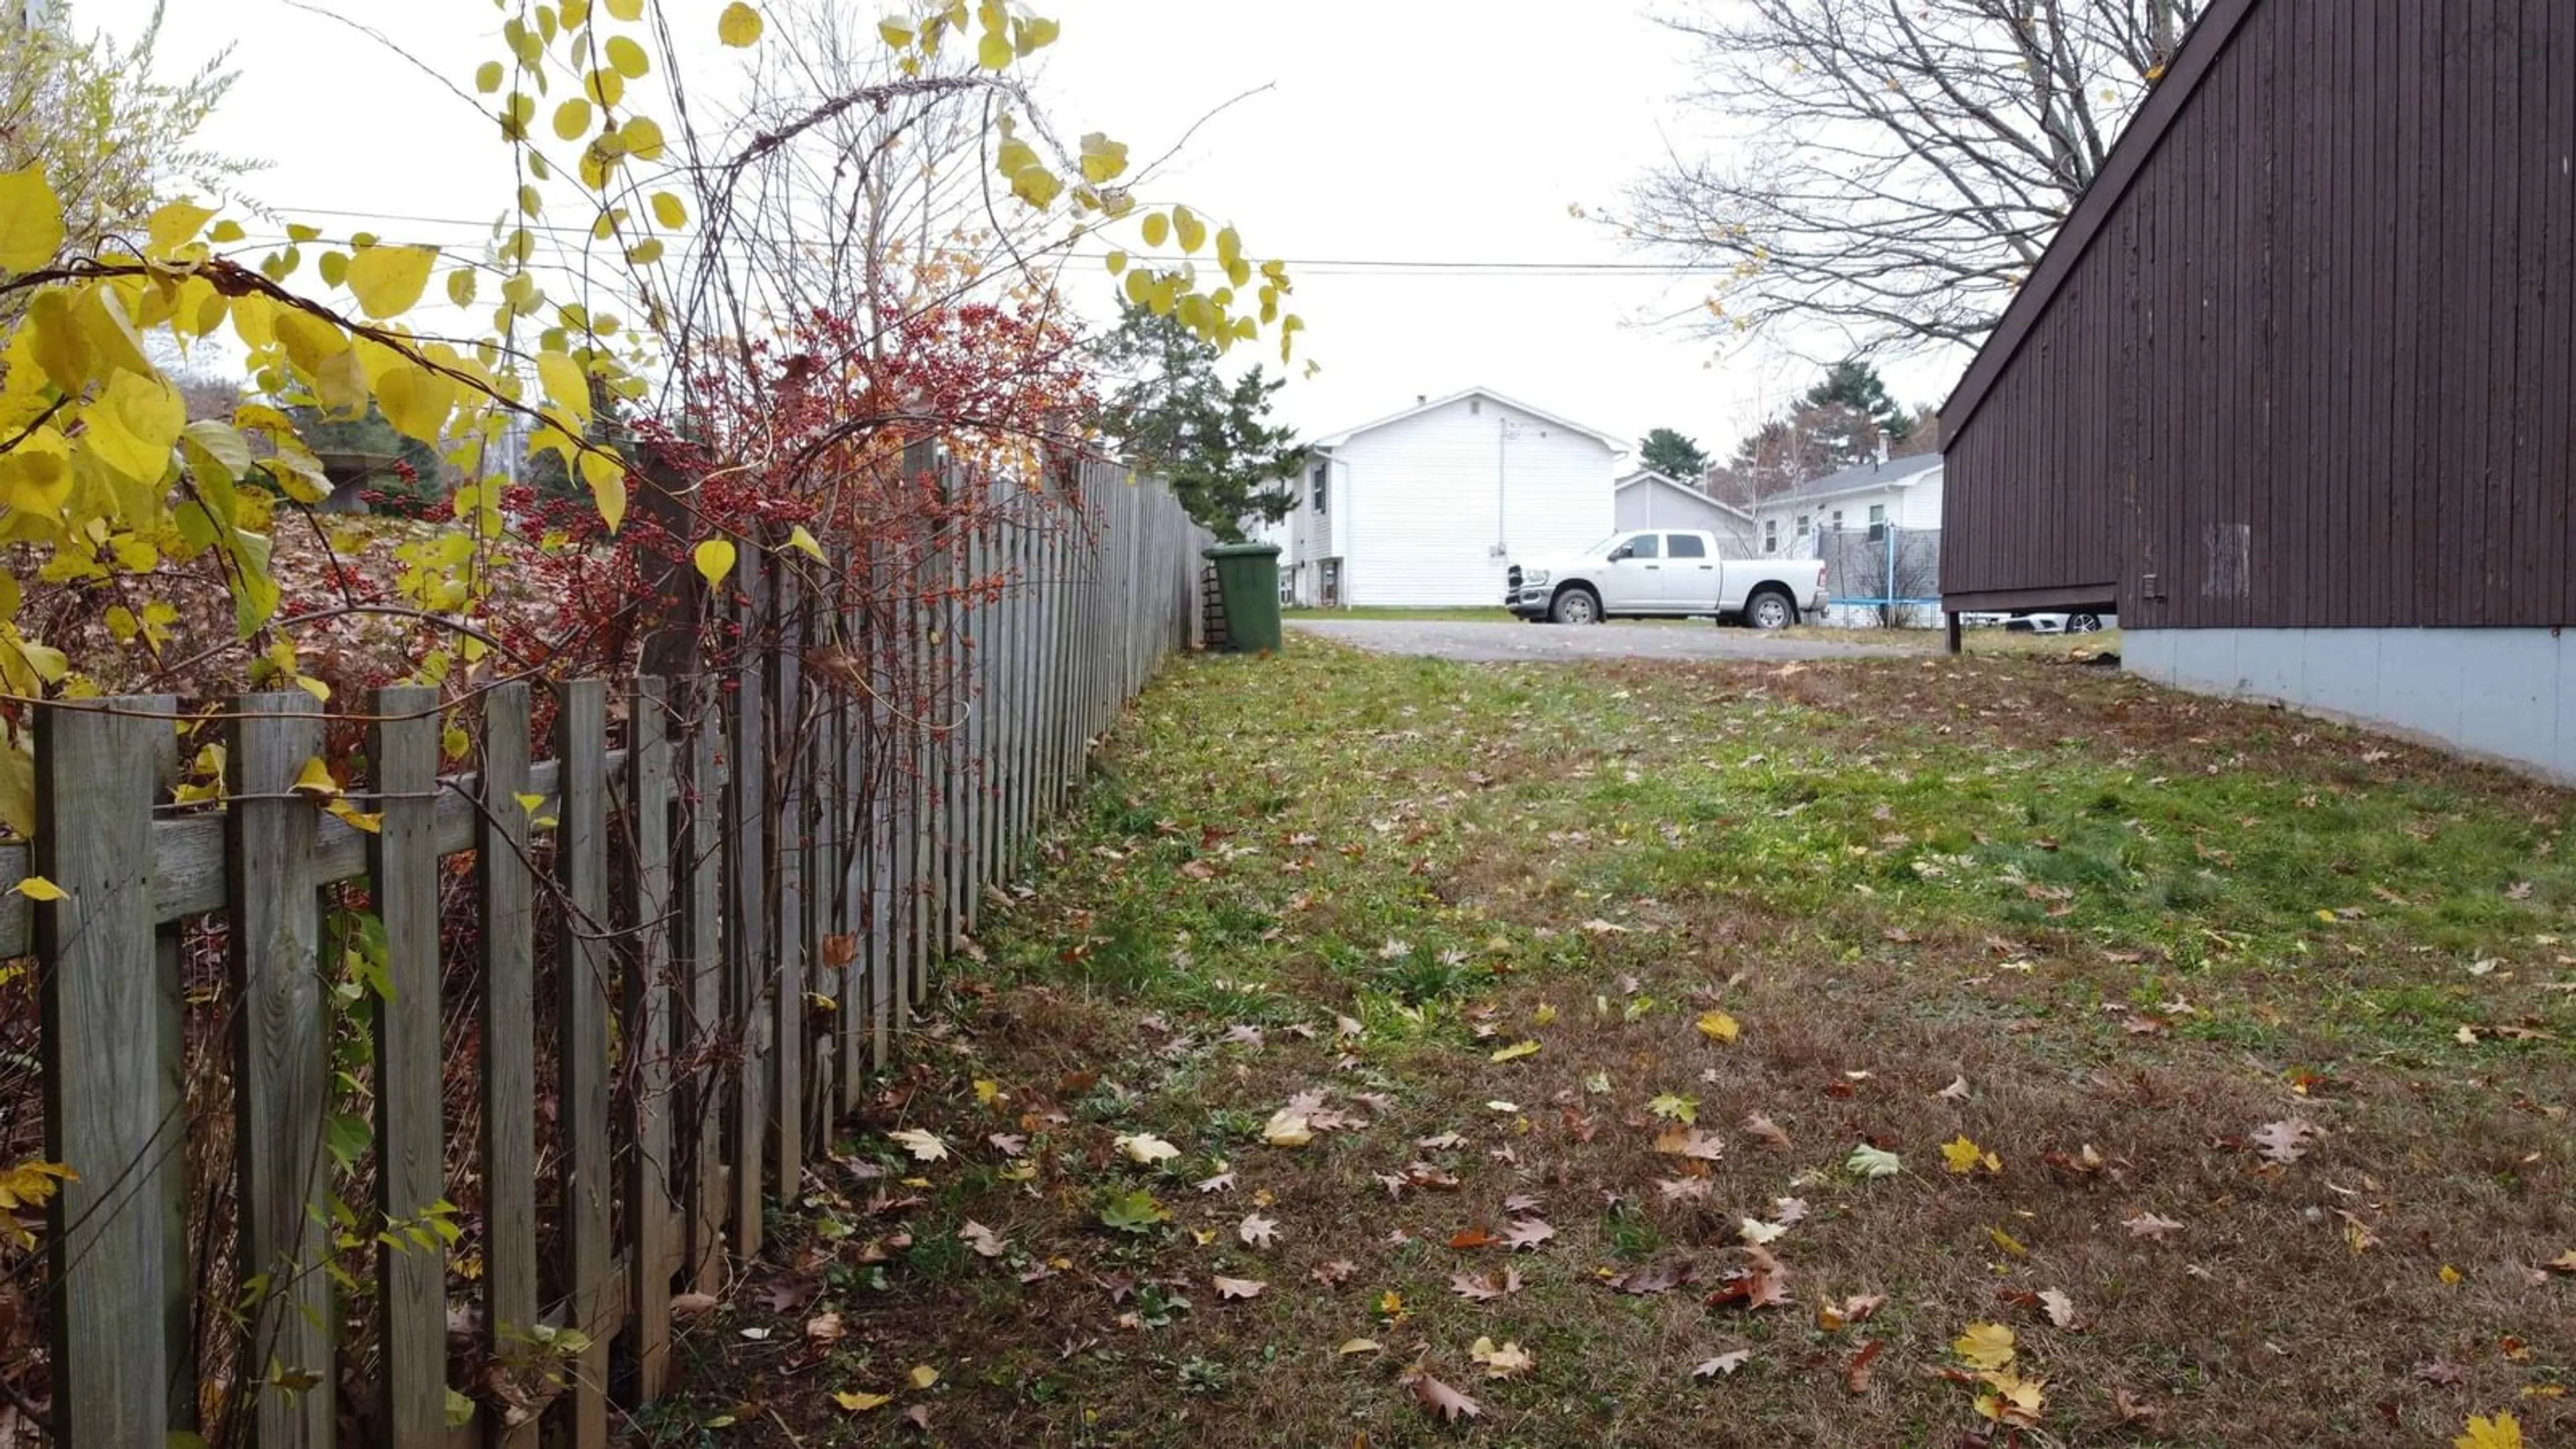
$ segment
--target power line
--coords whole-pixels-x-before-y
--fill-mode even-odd
[[[1553,277],[1595,276],[1686,277],[1711,270],[1704,266],[1675,262],[1581,260],[1533,260],[1311,257],[1278,259],[1285,265],[1311,276],[1421,275]],[[277,212],[373,221],[472,228],[488,236],[491,220],[355,211],[316,207],[277,207]],[[503,221],[504,229],[523,228],[532,233],[593,237],[593,227],[521,219]],[[1041,251],[1073,261],[1104,262],[1109,251]],[[685,236],[672,239],[672,252],[703,255],[706,249]],[[727,255],[748,256],[750,250],[735,242],[722,249]]]

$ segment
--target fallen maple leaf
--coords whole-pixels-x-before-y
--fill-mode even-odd
[[[1845,1162],[1845,1169],[1855,1176],[1866,1178],[1882,1178],[1896,1175],[1902,1171],[1901,1158],[1896,1154],[1864,1143],[1855,1147]]]
[[[1455,1149],[1465,1145],[1467,1139],[1455,1132],[1444,1133],[1418,1138],[1415,1144],[1418,1149],[1429,1151],[1443,1151]]]
[[[2070,1296],[2060,1289],[2051,1288],[2039,1292],[2038,1297],[2052,1323],[2060,1329],[2073,1330],[2080,1326],[2080,1319]]]
[[[1998,1369],[1979,1375],[1990,1391],[1979,1396],[1975,1406],[1979,1413],[2000,1425],[2021,1428],[2037,1428],[2044,1406],[2044,1379],[2026,1379],[2007,1369]]]
[[[1739,1239],[1750,1246],[1764,1246],[1784,1235],[1788,1230],[1787,1225],[1766,1222],[1750,1217],[1741,1218],[1738,1233]]]
[[[1748,1134],[1766,1146],[1777,1148],[1787,1148],[1793,1145],[1790,1136],[1779,1127],[1765,1113],[1755,1112],[1747,1116],[1743,1125]]]
[[[1267,1282],[1213,1275],[1212,1282],[1221,1299],[1249,1299],[1257,1296],[1267,1288]]]
[[[2150,1213],[2140,1213],[2123,1221],[2123,1226],[2134,1235],[2161,1241],[2172,1233],[2184,1230],[2185,1224],[2177,1220]]]
[[[1657,1116],[1678,1120],[1686,1124],[1695,1123],[1698,1103],[1696,1098],[1664,1093],[1652,1098],[1647,1105],[1647,1110]]]
[[[1194,1184],[1195,1190],[1203,1195],[1233,1190],[1236,1184],[1236,1174],[1230,1170],[1219,1172]]]
[[[1996,1154],[1981,1147],[1963,1133],[1941,1147],[1947,1170],[1955,1175],[1968,1175],[1981,1170],[1990,1175],[2000,1174],[2002,1164]]]
[[[1972,1323],[1951,1345],[1953,1352],[1962,1360],[1978,1370],[2001,1370],[2011,1363],[2015,1355],[2015,1334],[2008,1325],[1989,1323]]]
[[[1543,1220],[1535,1218],[1523,1218],[1512,1221],[1507,1227],[1501,1239],[1505,1246],[1515,1251],[1534,1248],[1557,1235],[1556,1230]]]
[[[1866,1393],[1870,1383],[1872,1362],[1885,1350],[1885,1340],[1874,1340],[1864,1344],[1845,1366],[1844,1373],[1847,1390],[1854,1395]]]
[[[1710,1377],[1733,1374],[1752,1357],[1750,1349],[1736,1349],[1702,1360],[1691,1371],[1693,1377]]]
[[[2453,1440],[2454,1449],[2522,1449],[2524,1442],[2518,1419],[2509,1412],[2500,1412],[2491,1419],[2473,1415],[2467,1420],[2465,1432]]]
[[[1271,1146],[1282,1148],[1298,1148],[1309,1144],[1313,1139],[1313,1132],[1307,1117],[1290,1108],[1283,1108],[1273,1114],[1264,1127],[1264,1140]]]
[[[1508,1341],[1498,1345],[1489,1337],[1480,1336],[1471,1348],[1471,1359],[1485,1366],[1489,1377],[1497,1379],[1508,1378],[1530,1371],[1535,1365],[1534,1357],[1515,1342]]]
[[[1607,1285],[1619,1292],[1639,1296],[1668,1292],[1692,1279],[1696,1272],[1696,1266],[1688,1260],[1671,1260],[1647,1265],[1606,1279]]]
[[[987,1142],[1006,1157],[1016,1159],[1024,1154],[1027,1144],[1027,1139],[1024,1135],[1001,1133],[988,1134]]]
[[[1310,1275],[1325,1286],[1337,1286],[1346,1281],[1356,1273],[1357,1265],[1349,1260],[1333,1260],[1316,1266],[1310,1270]]]
[[[1486,1301],[1522,1291],[1523,1284],[1515,1267],[1507,1265],[1501,1269],[1480,1275],[1461,1272],[1451,1275],[1449,1285],[1453,1292],[1472,1301]]]
[[[1149,1166],[1179,1157],[1181,1152],[1175,1145],[1155,1135],[1144,1133],[1118,1135],[1112,1140],[1115,1148],[1136,1164]]]
[[[2466,1382],[2469,1376],[2464,1366],[2444,1361],[2436,1360],[2417,1365],[2412,1371],[2412,1378],[2445,1387],[2453,1387]]]
[[[1740,1023],[1725,1011],[1713,1008],[1704,1012],[1697,1018],[1696,1027],[1709,1040],[1724,1044],[1731,1044],[1737,1040],[1741,1030]]]
[[[945,1142],[934,1134],[922,1129],[905,1129],[888,1133],[890,1140],[905,1148],[914,1159],[924,1162],[943,1161],[949,1153]]]
[[[1656,1185],[1662,1200],[1669,1202],[1709,1199],[1713,1194],[1714,1184],[1710,1178],[1684,1178],[1680,1179],[1657,1179]]]
[[[2307,1154],[2318,1132],[2312,1124],[2300,1117],[2265,1124],[2252,1135],[2252,1140],[2266,1160],[2283,1165],[2294,1163]]]
[[[1238,1237],[1249,1246],[1264,1248],[1272,1246],[1276,1242],[1277,1222],[1254,1213],[1246,1216],[1238,1226]]]
[[[973,1220],[968,1220],[956,1234],[957,1238],[967,1243],[977,1255],[987,1258],[996,1258],[1003,1255],[1006,1246],[993,1229]]]
[[[811,1341],[818,1344],[836,1343],[846,1335],[841,1315],[836,1312],[828,1312],[808,1319],[804,1327],[805,1336]]]
[[[2150,1421],[2158,1414],[2156,1408],[2140,1397],[2123,1388],[2114,1388],[2113,1399],[2115,1410],[2123,1423],[2135,1424]]]
[[[1409,1375],[1409,1385],[1418,1403],[1435,1418],[1443,1422],[1454,1422],[1460,1418],[1473,1418],[1482,1414],[1483,1407],[1470,1397],[1438,1380],[1425,1370],[1418,1368]]]

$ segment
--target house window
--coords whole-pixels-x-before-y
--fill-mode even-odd
[[[1764,553],[1777,553],[1779,548],[1778,527],[1778,520],[1775,518],[1764,521]]]
[[[1871,505],[1869,512],[1869,522],[1874,525],[1884,524],[1886,520],[1886,509],[1884,505]]]
[[[1328,514],[1329,463],[1316,465],[1312,472],[1311,495],[1314,512],[1320,516]]]
[[[1811,515],[1797,515],[1796,522],[1796,536],[1803,539],[1810,533]]]
[[[1685,533],[1675,533],[1667,536],[1668,558],[1703,558],[1707,556],[1706,541],[1695,534]]]
[[[1837,532],[1841,531],[1843,524],[1843,510],[1836,509],[1831,511],[1830,518],[1830,527]]]
[[[1470,410],[1471,416],[1481,416],[1481,398],[1470,398]]]

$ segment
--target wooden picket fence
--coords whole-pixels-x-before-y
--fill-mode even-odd
[[[48,706],[37,720],[39,833],[33,847],[0,848],[0,958],[39,958],[46,1155],[77,1172],[48,1207],[51,1431],[73,1449],[158,1445],[198,1423],[215,1371],[192,1360],[205,1283],[229,1282],[244,1309],[219,1394],[243,1405],[261,1449],[334,1443],[534,1445],[546,1414],[581,1449],[606,1443],[615,1403],[649,1401],[665,1387],[674,1293],[720,1287],[728,1260],[759,1251],[763,1204],[794,1199],[805,1163],[891,1053],[941,954],[964,934],[1082,771],[1086,749],[1169,653],[1192,642],[1204,536],[1165,491],[1094,464],[1081,495],[1006,495],[985,524],[869,566],[958,587],[888,611],[814,583],[789,554],[742,557],[745,630],[777,642],[727,670],[553,685],[550,759],[531,748],[532,686],[502,683],[462,706],[427,688],[385,688],[365,703],[367,779],[345,798],[377,826],[353,829],[297,780],[323,743],[322,708],[303,692],[244,696],[229,710],[221,806],[173,807],[176,700],[126,697]],[[382,927],[384,992],[372,1022],[373,1203],[334,1204],[325,1144],[333,982],[323,890],[357,880]],[[230,1009],[228,1152],[234,1202],[221,1275],[187,1235],[191,1119],[182,1075],[182,930],[220,915]],[[441,887],[470,851],[477,960],[441,961]],[[327,1271],[335,1213],[363,1224],[376,1271],[364,1294]],[[442,734],[460,715],[480,741],[472,775],[440,777]],[[337,1362],[354,1317],[365,1322],[374,1372],[353,1391]],[[443,1116],[442,1078],[470,1069],[476,1121]],[[465,1063],[442,1037],[442,991],[477,1045]],[[479,1354],[450,1359],[451,1308],[479,1324]],[[458,1159],[480,1197],[462,1230],[449,1203]],[[30,874],[64,892],[41,904],[5,888]],[[475,1275],[457,1273],[451,1238],[480,1251]],[[485,1365],[485,1382],[452,1382],[459,1361]]]

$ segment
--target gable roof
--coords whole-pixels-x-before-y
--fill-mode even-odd
[[[1779,503],[1814,501],[1854,493],[1912,486],[1940,468],[1944,457],[1937,452],[1890,459],[1884,462],[1870,461],[1801,483],[1762,500],[1763,507]]]
[[[2175,121],[2260,0],[2212,0],[2177,48],[2165,75],[2140,108],[1971,363],[1939,414],[1946,438],[1959,436],[2137,179]]]
[[[1602,443],[1614,453],[1630,452],[1629,441],[1531,406],[1482,386],[1472,386],[1448,395],[1428,400],[1408,409],[1316,439],[1315,446],[1329,449],[1347,442],[1350,438],[1439,409],[1472,396],[1487,399]]]
[[[1624,476],[1614,484],[1614,493],[1641,484],[1650,484],[1673,490],[1693,501],[1713,506],[1723,512],[1749,522],[1753,515],[1749,510],[1715,497],[1652,469],[1642,469]]]

